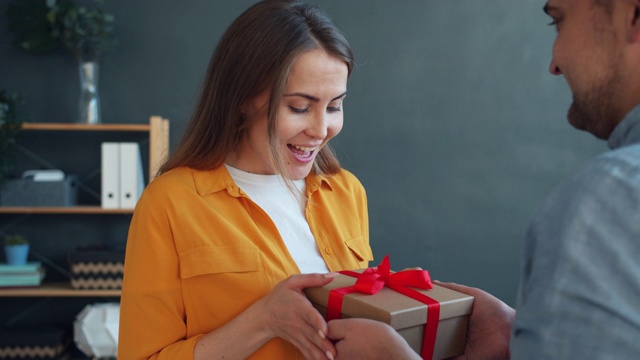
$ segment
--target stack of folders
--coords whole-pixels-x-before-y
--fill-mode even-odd
[[[40,262],[30,262],[24,265],[11,265],[4,263],[0,264],[0,287],[10,287],[33,286],[39,286],[45,275],[45,269]]]
[[[101,147],[101,204],[103,208],[114,209],[133,209],[135,206],[144,188],[144,182],[141,158],[139,144],[134,142],[102,142]]]

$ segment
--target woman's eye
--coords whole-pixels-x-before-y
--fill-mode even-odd
[[[341,111],[341,107],[337,106],[339,107],[327,107],[327,111],[330,113],[340,112]]]
[[[292,112],[297,114],[301,114],[305,113],[309,111],[309,108],[299,108],[291,106],[289,106],[289,108]]]

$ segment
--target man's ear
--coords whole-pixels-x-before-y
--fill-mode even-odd
[[[628,20],[627,24],[629,25],[628,27],[627,38],[629,42],[636,43],[640,42],[640,0],[631,0],[632,6],[630,7],[630,11],[627,16]]]

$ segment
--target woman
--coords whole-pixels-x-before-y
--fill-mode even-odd
[[[317,8],[297,2],[280,0],[258,2],[234,21],[219,42],[208,69],[201,96],[181,144],[140,198],[130,226],[121,304],[119,359],[157,358],[162,359],[262,358],[267,359],[332,359],[336,349],[327,337],[327,324],[304,296],[303,288],[326,285],[336,270],[367,267],[372,257],[369,241],[366,195],[361,183],[350,173],[342,169],[327,143],[342,129],[347,80],[354,62],[349,44],[328,17]]]

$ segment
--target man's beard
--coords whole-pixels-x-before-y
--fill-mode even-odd
[[[567,117],[571,125],[580,130],[584,130],[589,132],[600,139],[608,139],[614,129],[622,119],[616,108],[615,100],[619,98],[617,91],[621,83],[621,79],[615,71],[604,84],[586,93],[577,95],[573,94],[573,101],[569,109]]]

